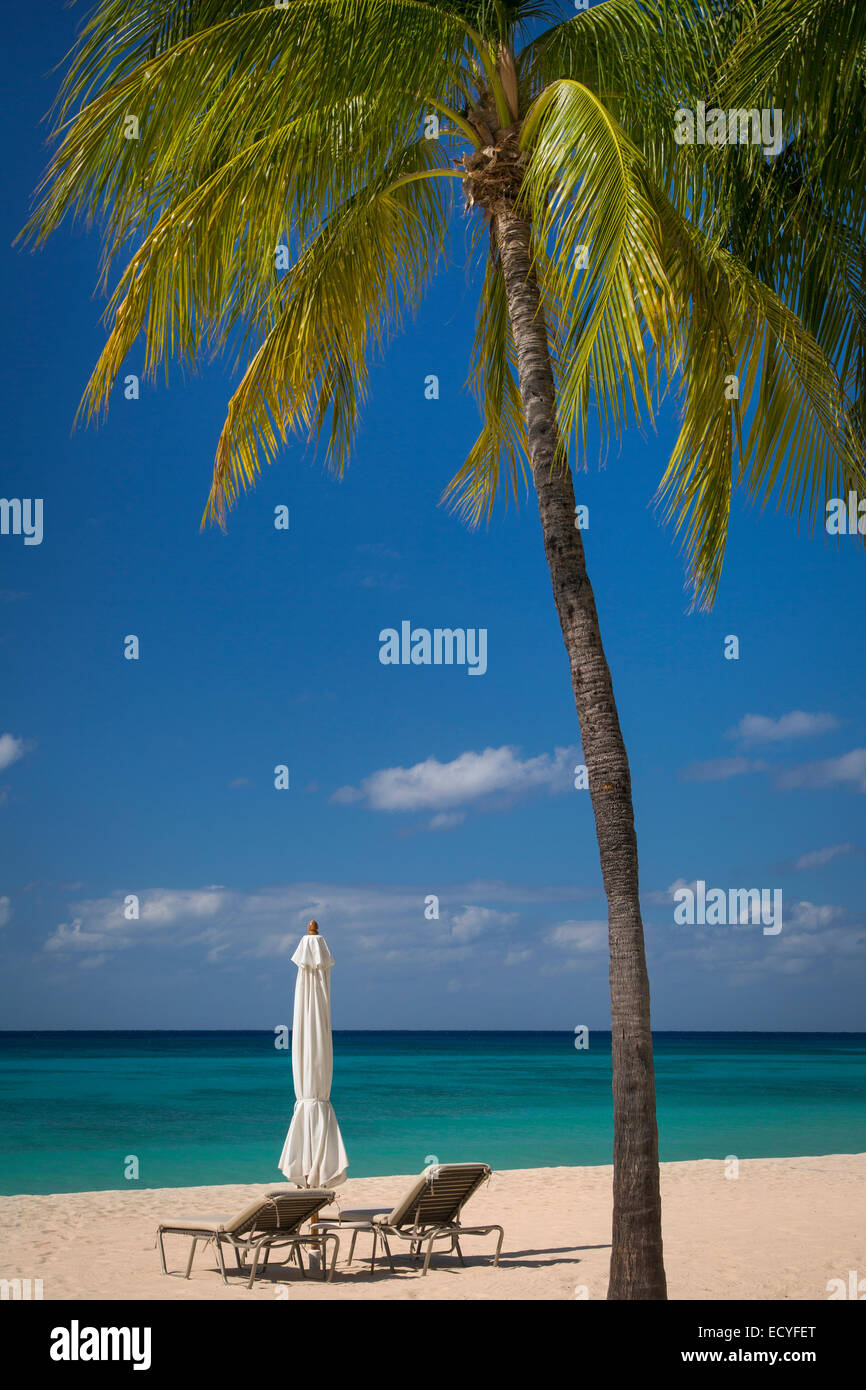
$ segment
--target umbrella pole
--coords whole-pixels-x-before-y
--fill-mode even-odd
[[[314,1236],[310,1243],[310,1254],[318,1257],[320,1249],[319,1240]],[[305,1185],[308,1190],[310,1189],[310,1184],[307,1178],[305,1178]],[[311,1224],[311,1232],[312,1230],[312,1221]]]
[[[313,919],[308,923],[307,934],[312,935],[317,935],[319,930],[317,921]],[[310,1244],[311,1254],[319,1255],[319,1244],[318,1240],[314,1238]],[[305,1177],[305,1184],[307,1189],[311,1189],[308,1177]]]

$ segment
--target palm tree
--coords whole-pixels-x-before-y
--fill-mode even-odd
[[[652,1040],[630,772],[576,513],[570,459],[586,458],[590,423],[603,439],[653,415],[658,389],[669,384],[679,391],[683,425],[659,493],[683,534],[696,601],[709,602],[718,582],[734,481],[818,518],[823,498],[863,477],[850,440],[840,383],[818,341],[712,223],[715,173],[700,150],[675,146],[673,109],[704,92],[727,52],[726,15],[715,0],[612,0],[565,19],[530,0],[296,0],[274,5],[219,0],[100,0],[69,60],[55,115],[59,140],[28,232],[39,243],[69,214],[102,219],[105,279],[120,256],[127,260],[108,306],[109,336],[81,404],[85,417],[104,409],[122,362],[143,332],[147,373],[174,358],[191,364],[211,348],[232,349],[245,366],[217,445],[206,519],[224,524],[226,512],[293,432],[325,438],[327,463],[342,471],[368,384],[368,362],[419,301],[447,246],[452,195],[463,191],[481,289],[470,381],[480,400],[482,431],[446,495],[471,524],[488,517],[497,494],[516,493],[531,474],[578,716],[609,912],[614,1126],[614,1207],[609,1299],[665,1298]]]
[[[780,158],[765,164],[747,190],[731,167],[728,232],[732,249],[750,255],[750,262],[776,288],[819,341],[834,364],[846,394],[846,407],[862,451],[866,428],[866,152],[866,0],[742,0],[737,8],[738,30],[719,71],[719,93],[730,107],[775,105],[788,112],[796,138],[789,141]]]

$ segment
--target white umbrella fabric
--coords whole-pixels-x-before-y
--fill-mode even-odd
[[[336,1116],[330,1101],[333,1064],[330,999],[330,971],[334,961],[316,923],[312,922],[292,958],[298,969],[295,991],[292,1039],[292,1064],[296,1102],[291,1123],[278,1165],[287,1179],[313,1187],[332,1187],[345,1181],[348,1161]]]

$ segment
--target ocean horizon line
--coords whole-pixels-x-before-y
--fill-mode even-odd
[[[692,1037],[866,1037],[866,1029],[652,1029],[653,1037],[687,1036]],[[60,1036],[77,1033],[95,1034],[144,1033],[187,1034],[191,1036],[202,1033],[273,1033],[268,1027],[248,1027],[244,1029],[216,1029],[210,1026],[197,1029],[157,1029],[152,1026],[140,1029],[0,1029],[0,1037],[27,1037],[48,1032]],[[564,1026],[559,1029],[332,1029],[332,1033],[376,1033],[387,1034],[430,1033],[436,1036],[458,1036],[465,1033],[511,1034],[516,1033],[547,1034],[574,1033],[574,1029]],[[610,1029],[587,1023],[590,1033],[610,1033]]]
[[[55,1028],[0,1029],[0,1037],[44,1035],[122,1035],[151,1034],[196,1036],[210,1034],[231,1035],[273,1033],[272,1027],[251,1027],[244,1028],[159,1028],[155,1027],[102,1029],[78,1028],[59,1029]],[[800,1037],[804,1036],[851,1037],[866,1037],[866,1030],[812,1029],[735,1029],[652,1028],[652,1036],[687,1036]],[[415,1028],[374,1029],[370,1028],[333,1028],[333,1035],[362,1033],[373,1035],[416,1035],[455,1036],[473,1033],[488,1035],[511,1035],[516,1034],[539,1035],[569,1035],[574,1032],[573,1028],[565,1026],[559,1028],[486,1028],[433,1029]],[[586,1027],[591,1032],[610,1035],[611,1029],[590,1024]]]

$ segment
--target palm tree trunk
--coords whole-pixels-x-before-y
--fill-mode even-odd
[[[663,1261],[656,1111],[648,978],[639,897],[637,852],[629,768],[579,530],[575,526],[575,499],[570,469],[556,462],[558,438],[554,382],[545,323],[530,257],[530,225],[510,208],[499,207],[494,221],[517,357],[519,381],[533,475],[554,596],[568,656],[595,821],[609,920],[614,1132],[614,1200],[609,1299],[663,1299],[667,1296]]]

